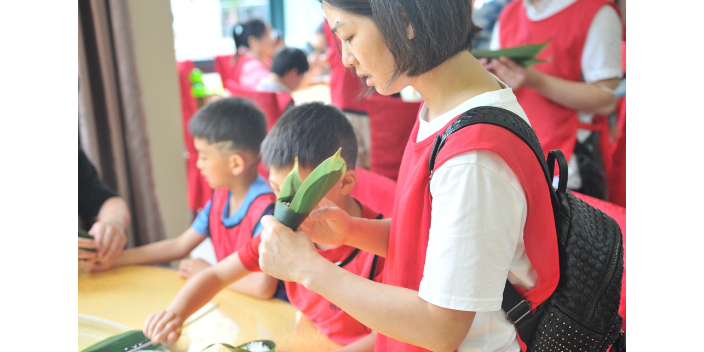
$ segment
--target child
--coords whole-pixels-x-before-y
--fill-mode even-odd
[[[260,144],[266,135],[266,123],[264,115],[249,101],[233,97],[215,101],[198,110],[189,123],[189,131],[193,136],[198,155],[197,166],[213,190],[212,197],[190,227],[177,238],[165,240],[127,250],[114,260],[99,262],[94,270],[105,270],[115,266],[161,263],[184,258],[210,235],[218,262],[237,250],[259,233],[261,226],[259,222],[262,216],[273,213],[274,194],[262,177],[257,174]],[[254,273],[228,287],[235,291],[263,299],[272,298],[277,288],[277,280],[262,273]],[[201,259],[181,260],[179,275],[186,279],[211,266]]]
[[[221,77],[224,84],[228,79],[233,81],[244,89],[254,89],[260,81],[268,75],[271,58],[274,53],[274,42],[271,37],[270,28],[262,21],[258,19],[252,19],[243,24],[236,26],[233,32],[233,37],[236,47],[236,51],[232,62],[233,70],[232,77]]]
[[[350,196],[350,192],[355,185],[356,137],[351,125],[342,112],[333,106],[316,103],[309,103],[291,109],[283,115],[272,129],[262,145],[263,162],[270,167],[270,184],[277,194],[283,181],[294,165],[294,159],[298,156],[299,173],[303,179],[319,164],[342,147],[342,156],[348,168],[344,176],[325,196],[328,202],[333,202],[353,216],[370,219],[381,219],[382,215],[373,211]],[[179,335],[178,329],[187,318],[207,302],[221,289],[252,271],[258,271],[259,243],[258,236],[236,253],[189,281],[166,311],[150,315],[145,322],[144,333],[155,342],[174,343]],[[347,346],[341,350],[371,350],[376,335],[370,330],[321,296],[307,289],[302,285],[285,281],[286,290],[291,303],[313,321],[317,328],[332,340]],[[357,275],[379,281],[384,259],[349,246],[333,246],[316,244],[317,250],[324,258]]]
[[[302,50],[295,48],[282,48],[274,57],[270,70],[269,76],[261,81],[256,88],[259,91],[267,91],[277,93],[283,92],[289,95],[301,85],[309,66],[306,55]]]
[[[515,1],[505,6],[495,27],[491,45],[492,49],[539,43],[550,42],[538,57],[549,61],[525,69],[506,58],[489,62],[484,61],[485,67],[514,89],[517,99],[529,117],[546,155],[548,150],[561,149],[569,161],[568,188],[601,199],[606,199],[607,189],[604,165],[600,148],[607,145],[599,142],[599,138],[609,138],[581,128],[580,124],[592,124],[594,115],[608,116],[615,109],[617,100],[614,92],[622,76],[621,50],[622,26],[614,3],[609,0],[535,0],[531,1]]]

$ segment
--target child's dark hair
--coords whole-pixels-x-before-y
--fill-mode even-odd
[[[243,24],[239,24],[234,28],[233,33],[233,38],[235,42],[236,49],[243,47],[249,47],[248,40],[250,36],[254,36],[255,38],[260,39],[266,34],[267,28],[266,24],[261,20],[257,19],[253,19],[248,21]]]
[[[313,102],[291,108],[284,113],[272,128],[262,144],[261,154],[263,162],[270,168],[282,169],[291,168],[294,164],[297,155],[300,168],[313,169],[329,157],[335,154],[338,149],[342,148],[341,156],[345,161],[349,170],[354,169],[358,152],[357,139],[352,126],[343,113],[334,106]]]
[[[188,126],[190,134],[195,138],[206,139],[209,144],[217,144],[227,142],[222,148],[232,150],[248,151],[259,153],[261,144],[267,133],[266,119],[263,113],[249,101],[241,98],[230,97],[220,99],[207,104],[198,110],[191,119]]]
[[[306,55],[303,51],[297,48],[282,48],[277,52],[272,61],[270,71],[281,77],[282,77],[292,69],[296,69],[298,74],[302,74],[308,71],[309,65]]]
[[[468,0],[375,0],[319,0],[320,2],[338,10],[370,18],[379,30],[395,61],[396,68],[390,84],[402,73],[415,77],[429,71],[463,50],[471,50],[472,43],[482,29],[472,22],[472,1]],[[408,39],[408,24],[413,28],[414,38]],[[335,27],[334,22],[331,27]]]

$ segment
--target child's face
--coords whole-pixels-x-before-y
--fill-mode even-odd
[[[281,186],[288,175],[291,172],[292,168],[282,169],[271,168],[269,175],[269,184],[278,199],[281,188]],[[339,191],[341,187],[338,187],[342,181],[341,179],[325,196],[323,197],[337,204],[340,196],[340,192]],[[299,167],[299,175],[301,178],[303,182],[312,171],[308,169]]]
[[[212,189],[228,187],[234,175],[233,175],[231,162],[229,156],[235,153],[230,151],[223,152],[214,145],[209,143],[206,139],[198,138],[194,138],[194,143],[195,147],[198,152],[198,157],[196,165]]]

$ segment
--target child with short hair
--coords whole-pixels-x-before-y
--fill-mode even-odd
[[[262,159],[270,169],[269,183],[277,194],[284,179],[293,168],[297,156],[299,174],[304,180],[314,168],[342,147],[341,155],[347,165],[347,171],[326,195],[323,202],[327,204],[333,203],[353,216],[370,219],[380,219],[384,217],[350,196],[356,181],[355,167],[357,151],[357,143],[353,128],[342,112],[333,106],[316,103],[309,103],[291,109],[280,118],[262,144]],[[173,344],[180,335],[179,328],[187,318],[210,300],[218,291],[252,271],[259,271],[259,238],[255,237],[237,252],[190,280],[166,310],[149,316],[145,322],[144,333],[155,342]],[[376,334],[323,297],[294,282],[284,282],[289,300],[295,307],[312,320],[315,326],[330,339],[347,347],[340,350],[372,351]],[[379,282],[385,258],[345,245],[337,246],[315,244],[317,250],[324,258],[353,273]]]
[[[270,73],[268,77],[264,79],[257,85],[256,90],[261,91],[267,91],[277,93],[285,92],[289,95],[300,86],[304,79],[306,73],[309,69],[309,65],[306,55],[302,50],[295,48],[282,48],[276,54],[273,59],[270,69]]]
[[[260,146],[266,135],[266,121],[263,113],[250,102],[241,98],[231,97],[212,102],[197,111],[189,123],[189,131],[193,136],[198,155],[197,166],[213,191],[211,199],[186,231],[177,238],[169,239],[126,250],[116,259],[97,263],[93,270],[102,270],[125,265],[161,263],[184,258],[207,237],[211,238],[217,259],[221,261],[244,245],[261,231],[260,219],[265,215],[272,214],[275,196],[265,180],[257,174]],[[271,298],[277,289],[277,280],[263,273],[254,273],[236,283],[228,286],[232,290],[262,299]],[[185,278],[190,278],[211,265],[201,259],[181,260],[179,275]]]

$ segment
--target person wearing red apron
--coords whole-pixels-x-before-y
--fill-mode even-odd
[[[233,56],[230,69],[226,70],[232,76],[228,77],[220,77],[226,87],[228,79],[244,89],[255,90],[256,86],[265,78],[269,76],[269,69],[274,51],[274,44],[270,35],[270,28],[259,19],[252,19],[243,24],[236,26],[233,33],[236,49],[236,54]]]
[[[547,184],[539,164],[528,147],[513,134],[493,126],[472,126],[452,134],[439,154],[431,178],[428,162],[435,136],[444,132],[461,113],[478,106],[504,107],[532,123],[507,84],[490,73],[468,51],[479,30],[472,22],[472,6],[470,1],[379,0],[374,2],[347,0],[322,0],[328,23],[341,44],[341,62],[382,95],[391,95],[410,85],[424,98],[416,124],[407,143],[399,173],[393,216],[390,220],[371,220],[351,217],[340,209],[326,204],[313,211],[298,232],[291,231],[270,216],[263,216],[259,263],[263,271],[282,280],[296,282],[319,294],[377,333],[374,351],[518,351],[525,348],[501,308],[506,279],[535,307],[552,294],[559,279],[556,233]],[[382,284],[369,281],[341,270],[314,250],[311,242],[353,246],[386,258]]]
[[[569,171],[568,188],[605,200],[607,193],[605,169],[610,167],[608,148],[608,120],[601,115],[608,116],[616,107],[616,98],[613,92],[622,76],[620,43],[622,35],[622,28],[617,9],[611,0],[518,0],[507,5],[502,12],[493,34],[491,49],[505,48],[529,44],[550,43],[536,58],[547,61],[527,68],[522,68],[509,59],[484,61],[486,68],[513,88],[519,102],[529,117],[546,155],[550,150],[561,149],[569,161]]]

